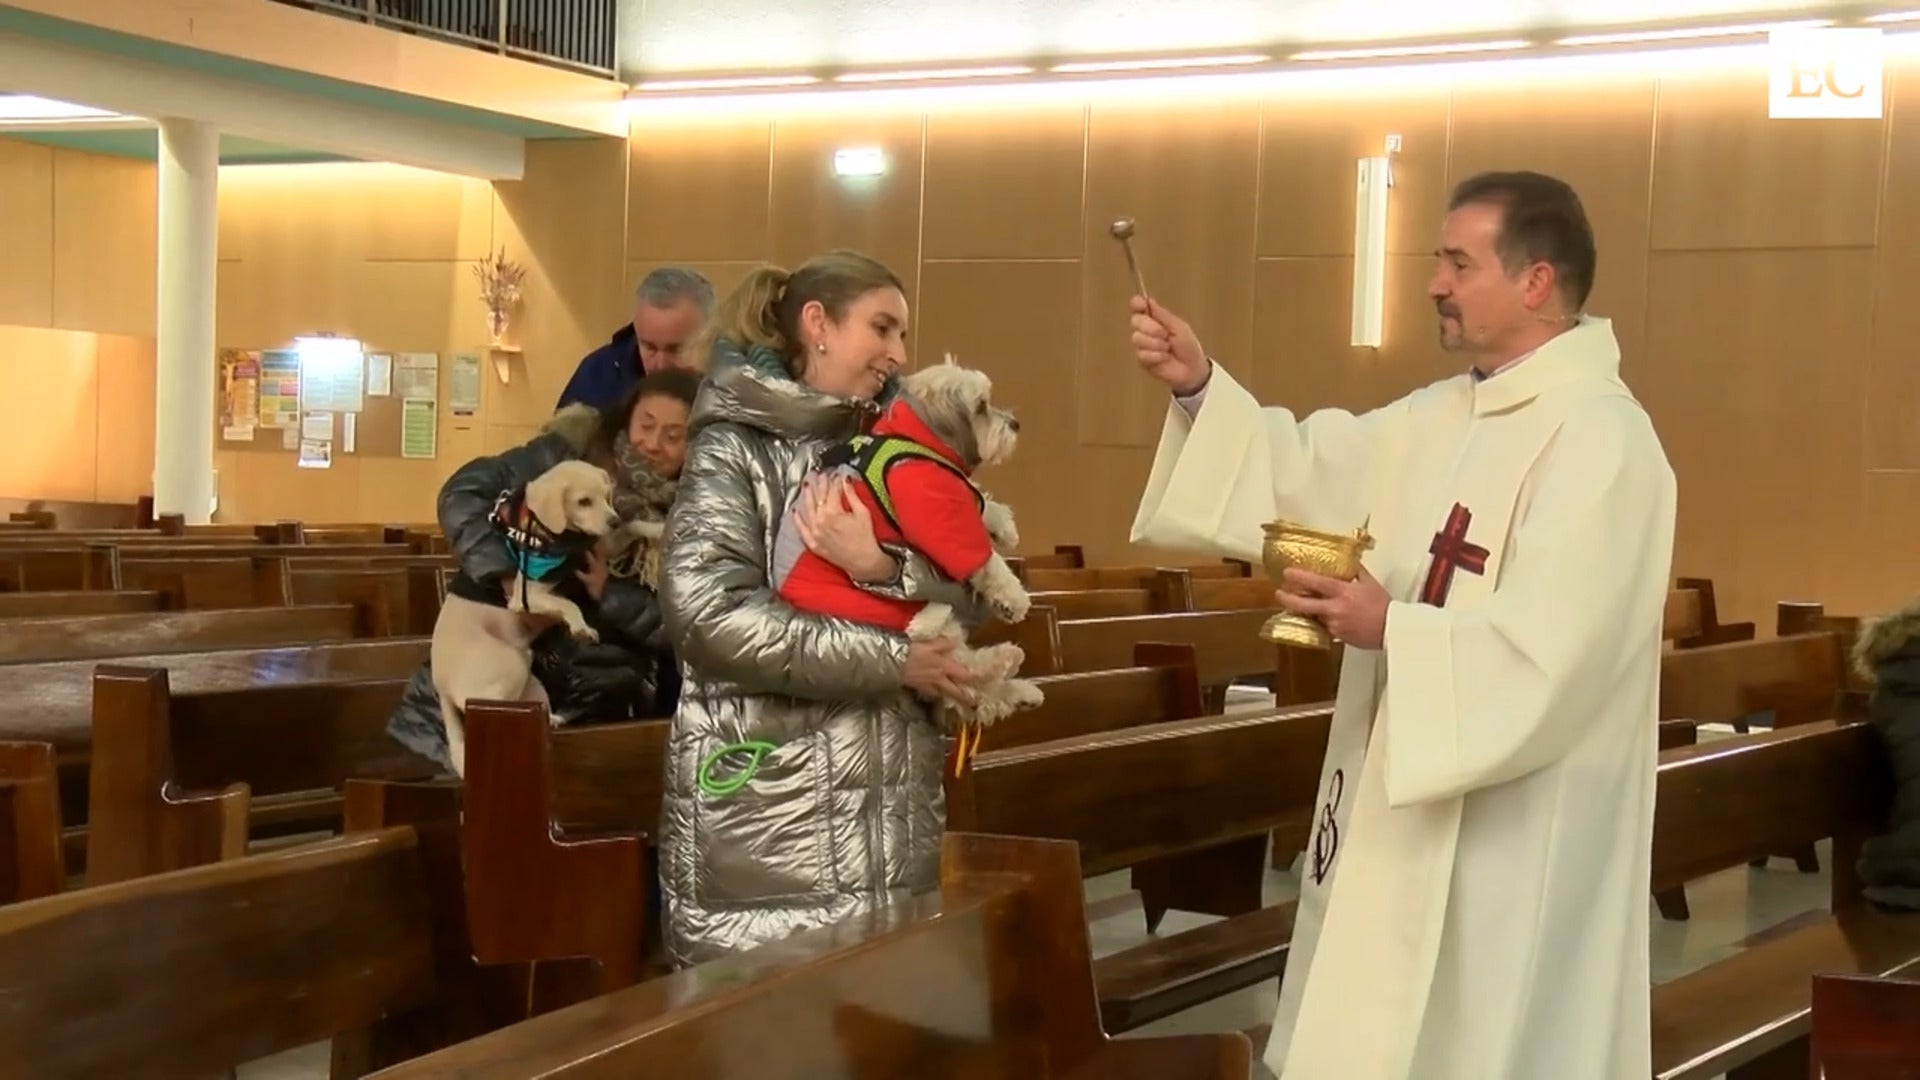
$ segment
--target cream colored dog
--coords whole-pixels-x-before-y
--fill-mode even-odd
[[[498,601],[492,600],[499,588],[467,580],[450,587],[437,620],[429,653],[454,772],[464,777],[464,713],[469,700],[548,700],[544,689],[532,675],[532,641],[556,621],[564,622],[578,639],[598,641],[598,634],[587,624],[579,607],[557,589],[575,581],[587,551],[603,541],[619,522],[611,503],[612,481],[605,471],[584,461],[561,462],[528,484],[521,498],[506,492],[496,505],[492,520],[524,569],[504,580]]]

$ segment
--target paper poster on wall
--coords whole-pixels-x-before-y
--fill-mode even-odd
[[[393,380],[393,392],[403,399],[438,400],[438,355],[434,353],[405,353],[397,355]]]
[[[364,354],[358,341],[342,338],[319,337],[299,339],[298,355],[300,359],[299,391],[302,410],[306,412],[337,412],[358,411],[363,408]]]
[[[331,468],[331,442],[311,439],[301,439],[299,445],[298,468]]]
[[[411,459],[432,459],[436,456],[437,433],[437,405],[432,399],[412,397],[402,400],[401,457]]]
[[[305,416],[301,430],[302,438],[309,440],[332,441],[334,428],[334,414],[330,412],[312,412]]]
[[[392,382],[393,357],[389,354],[376,353],[367,355],[366,395],[381,397],[392,396]]]
[[[260,427],[293,429],[299,426],[300,362],[298,354],[290,350],[269,350],[259,353],[258,414]]]
[[[480,406],[482,393],[480,356],[476,353],[457,353],[452,358],[449,380],[448,404],[453,416],[462,417],[474,415]]]
[[[260,369],[258,354],[239,350],[222,350],[220,358],[222,386],[221,422],[222,438],[229,441],[252,441],[259,417],[259,391]]]
[[[282,448],[286,450],[295,450],[299,447],[300,435],[298,427],[290,425],[282,429]]]
[[[357,413],[343,413],[341,417],[341,439],[340,452],[345,453],[355,453],[357,426]]]

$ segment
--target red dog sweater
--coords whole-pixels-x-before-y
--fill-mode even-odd
[[[922,554],[951,579],[963,582],[988,562],[994,550],[982,517],[983,498],[971,482],[965,460],[935,434],[902,397],[890,404],[870,432],[828,452],[822,465],[856,480],[847,487],[867,507],[878,541],[904,544]],[[776,546],[799,549],[789,574],[778,583],[777,594],[795,608],[904,632],[925,602],[887,599],[859,589],[846,573],[804,547],[795,536]],[[782,533],[794,528],[791,512]]]

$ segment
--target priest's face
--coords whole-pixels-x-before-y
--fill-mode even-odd
[[[1441,346],[1447,351],[1478,355],[1504,353],[1512,339],[1540,322],[1529,305],[1529,271],[1511,275],[1503,264],[1498,248],[1504,214],[1500,205],[1468,203],[1450,212],[1444,221],[1436,265],[1428,291],[1435,304]]]

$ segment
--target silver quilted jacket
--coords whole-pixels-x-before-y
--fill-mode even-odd
[[[908,646],[903,635],[843,620],[798,612],[776,597],[770,583],[779,524],[821,448],[864,431],[877,412],[875,404],[819,394],[792,379],[768,350],[744,356],[721,343],[690,419],[687,463],[666,535],[661,604],[685,680],[670,735],[659,846],[666,944],[675,963],[683,967],[878,907],[935,886],[945,811],[941,772],[948,744],[919,700],[900,683]],[[771,743],[748,782],[728,794],[708,794],[696,780],[703,760],[728,745],[753,740]],[[924,559],[889,547],[902,560],[902,578],[873,592],[952,601],[956,596]],[[734,774],[738,753],[723,758],[715,775]]]

